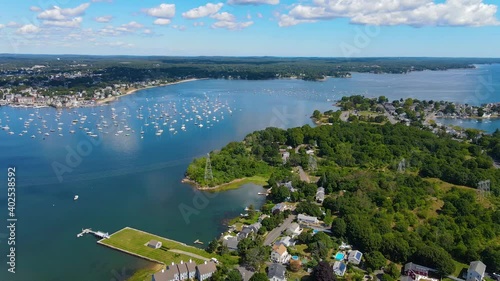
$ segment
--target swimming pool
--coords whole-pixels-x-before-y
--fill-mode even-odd
[[[345,254],[340,252],[337,252],[335,255],[335,259],[339,261],[343,260],[345,256]]]
[[[292,259],[295,260],[299,260],[299,256],[292,256]]]

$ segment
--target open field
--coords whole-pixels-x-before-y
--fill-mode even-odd
[[[213,257],[220,258],[216,255],[212,255],[200,249],[186,245],[172,240],[127,227],[111,235],[109,239],[100,240],[98,243],[115,249],[136,256],[161,264],[169,264],[173,262],[177,263],[182,260],[187,261],[190,259],[197,263],[201,263]],[[162,243],[162,248],[156,249],[151,248],[145,245],[151,240],[156,240]]]

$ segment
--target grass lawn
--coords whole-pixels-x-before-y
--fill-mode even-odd
[[[208,190],[205,191],[210,191],[214,192],[225,191],[229,190],[236,189],[245,184],[252,183],[257,185],[266,186],[270,175],[257,175],[255,176],[243,178],[226,184],[219,185],[218,187]]]
[[[151,280],[151,276],[162,269],[164,267],[158,264],[151,268],[147,268],[136,271],[133,276],[127,279],[127,281],[149,281]]]
[[[467,270],[469,266],[469,265],[464,264],[457,261],[454,261],[455,265],[455,270],[452,275],[459,278],[463,278],[460,275],[461,271],[465,268],[465,270]]]
[[[205,261],[197,257],[209,259],[213,257],[220,258],[219,256],[210,254],[203,250],[151,234],[140,231],[130,228],[124,228],[111,236],[111,238],[100,241],[101,244],[112,246],[125,251],[138,255],[149,258],[160,263],[169,264],[173,262],[178,263],[182,260],[187,261],[190,259],[199,264]],[[151,240],[156,240],[162,242],[162,248],[158,249],[154,249],[144,245]],[[187,254],[171,252],[171,250],[183,251],[192,254],[193,256]]]
[[[298,280],[303,281],[312,281],[312,279],[307,271],[301,270],[298,272],[294,272],[288,271],[288,279],[286,280],[294,281]]]

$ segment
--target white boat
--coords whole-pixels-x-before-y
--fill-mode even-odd
[[[74,201],[78,200],[79,196],[77,195],[74,196]]]

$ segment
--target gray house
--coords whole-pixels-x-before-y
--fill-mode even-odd
[[[270,281],[286,281],[286,268],[284,265],[276,263],[272,263],[268,268],[268,277]]]
[[[205,263],[203,264],[198,265],[196,271],[196,278],[200,281],[206,280],[207,279],[211,277],[216,271],[217,270],[216,265],[215,263],[210,261],[210,262],[205,261]]]
[[[472,262],[471,262],[469,267],[467,271],[467,276],[466,280],[469,281],[481,281],[484,277],[484,276],[486,269],[486,265],[481,261],[474,261]]]
[[[162,244],[161,242],[154,240],[150,240],[147,245],[149,247],[155,249],[161,248]]]

